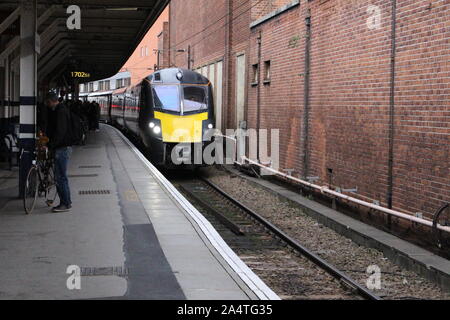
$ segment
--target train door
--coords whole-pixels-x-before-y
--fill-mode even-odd
[[[113,101],[112,99],[112,95],[109,95],[108,98],[108,110],[107,119],[107,123],[112,123],[112,105]]]
[[[131,92],[132,99],[130,119],[131,123],[131,130],[137,135],[139,135],[139,129],[138,122],[139,112],[140,104],[139,106],[140,90],[141,92],[140,86],[136,86],[138,87],[133,88]]]
[[[147,95],[149,90],[147,81],[143,81],[142,83],[140,95],[139,99],[138,128],[138,132],[140,136],[143,136],[142,131],[148,129],[148,124],[151,117],[152,117],[148,102],[149,98]]]

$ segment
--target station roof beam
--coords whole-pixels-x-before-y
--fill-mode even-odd
[[[54,70],[60,70],[70,65],[69,69],[78,69],[72,71],[82,71],[91,74],[90,81],[106,78],[115,74],[126,61],[169,2],[169,0],[37,0],[37,32],[40,36],[40,53],[38,57],[39,65],[37,78],[41,81]],[[20,8],[21,0],[1,0],[0,5],[0,15],[4,18],[0,26],[0,35],[20,18]],[[75,4],[81,8],[81,30],[68,30],[66,23],[68,18],[67,7]],[[20,35],[18,29],[15,34],[11,36],[6,46],[0,49],[0,61],[4,59],[20,47]],[[55,49],[61,43],[71,50],[65,50],[66,56],[59,65],[55,65],[56,60],[52,59]],[[109,55],[107,59],[103,62],[101,57],[105,54]],[[41,72],[41,68],[46,68],[45,72]]]

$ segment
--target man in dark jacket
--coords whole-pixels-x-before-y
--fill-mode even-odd
[[[68,178],[67,175],[67,169],[72,150],[71,146],[70,123],[70,112],[64,104],[58,101],[58,96],[54,93],[49,93],[46,98],[46,104],[49,109],[48,116],[47,134],[50,140],[48,145],[51,151],[53,151],[55,158],[55,180],[60,201],[58,206],[53,208],[53,212],[65,212],[70,211],[72,205]]]

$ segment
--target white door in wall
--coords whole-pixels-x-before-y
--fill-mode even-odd
[[[216,63],[216,81],[215,90],[216,88],[215,106],[216,128],[220,130],[222,130],[222,114],[223,92],[223,62],[221,61]]]
[[[237,56],[236,67],[236,90],[235,88],[236,96],[236,112],[237,128],[242,128],[245,117],[245,89],[246,83],[245,79],[246,71],[246,60],[245,53],[241,55]]]

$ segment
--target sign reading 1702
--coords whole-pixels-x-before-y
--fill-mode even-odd
[[[90,73],[84,72],[71,72],[71,76],[74,78],[90,78]]]

